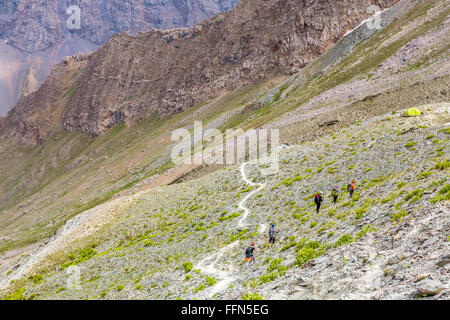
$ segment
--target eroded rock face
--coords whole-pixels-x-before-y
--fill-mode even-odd
[[[66,104],[74,89],[70,86],[72,82],[68,80],[80,73],[83,67],[87,62],[89,54],[79,54],[71,57],[67,57],[60,63],[55,66],[50,74],[37,91],[22,97],[14,108],[9,112],[7,118],[0,118],[0,139],[7,137],[15,137],[19,143],[30,145],[35,145],[43,142],[48,139],[54,131],[61,127],[60,122],[62,114],[67,106]]]
[[[21,96],[26,95],[36,90],[49,74],[52,67],[65,56],[70,56],[75,54],[92,52],[107,41],[113,34],[125,30],[131,34],[136,34],[141,31],[147,31],[153,28],[170,28],[191,26],[212,16],[216,13],[229,10],[237,4],[238,0],[171,0],[167,1],[145,0],[85,0],[81,1],[61,0],[5,0],[0,2],[0,94],[3,98],[0,102],[0,116],[4,116],[17,102]],[[77,24],[72,11],[67,12],[68,7],[76,3],[80,9],[80,28],[71,24]]]
[[[369,16],[367,8],[374,4],[380,6],[391,5],[397,1],[326,1],[276,1],[242,0],[235,9],[190,28],[165,31],[155,30],[133,37],[126,34],[116,35],[95,54],[91,56],[88,65],[77,83],[77,91],[63,118],[63,126],[67,129],[79,129],[93,135],[102,134],[108,127],[105,123],[111,123],[107,114],[120,113],[127,123],[138,121],[153,113],[166,116],[185,109],[214,97],[221,91],[256,82],[276,74],[292,74],[309,63],[337,41],[349,30]]]
[[[243,0],[232,10],[190,28],[167,30],[153,30],[133,36],[126,33],[116,34],[94,54],[90,55],[87,63],[75,83],[76,91],[61,116],[61,124],[65,130],[79,130],[97,136],[120,122],[133,124],[155,113],[161,116],[167,116],[217,96],[221,91],[256,82],[277,74],[292,74],[309,63],[335,43],[348,31],[370,16],[369,6],[376,5],[382,8],[393,5],[399,0],[384,1],[370,0],[321,1],[293,0],[279,1]],[[22,99],[15,109],[28,110],[32,104],[37,111],[49,104],[46,97],[40,91]],[[18,122],[28,121],[14,110],[10,113],[20,116]],[[57,88],[49,80],[46,88]],[[58,91],[53,89],[51,96],[58,96]],[[46,138],[41,136],[36,141]]]

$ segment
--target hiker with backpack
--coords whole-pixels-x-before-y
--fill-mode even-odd
[[[247,261],[249,262],[248,266],[250,266],[252,262],[255,263],[254,253],[255,249],[254,246],[254,242],[251,242],[251,246],[247,248],[245,252],[246,260]]]
[[[334,188],[332,190],[331,194],[333,198],[333,203],[336,204],[337,200],[338,197],[340,192],[339,193],[338,186],[334,186]]]
[[[275,234],[276,234],[280,231],[275,229],[275,225],[273,224],[272,224],[269,230],[269,244],[275,244],[275,240],[276,240]]]
[[[323,200],[322,195],[322,191],[319,192],[319,193],[315,195],[314,200],[315,203],[317,207],[317,212],[318,214],[320,209],[321,203]]]
[[[355,180],[352,180],[350,184],[347,186],[347,190],[349,193],[349,198],[352,198],[354,191],[356,188],[355,184]]]

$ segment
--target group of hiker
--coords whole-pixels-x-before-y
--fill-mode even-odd
[[[246,259],[249,263],[249,267],[252,262],[255,263],[254,250],[255,252],[255,243],[251,241],[251,246],[246,249],[245,254]],[[279,232],[279,230],[275,229],[275,224],[272,224],[269,230],[269,244],[275,244],[276,236]],[[314,195],[314,202],[316,205],[316,212],[319,213],[320,208],[322,201],[323,203],[322,191],[320,191]],[[333,199],[333,204],[336,204],[338,198],[340,193],[338,186],[334,186],[331,191],[331,195]],[[351,180],[351,182],[347,186],[347,191],[349,194],[349,198],[351,199],[356,188],[355,184],[355,180]]]
[[[255,245],[254,242],[251,242],[251,246],[247,248],[245,253],[246,257],[246,261],[248,261],[250,266],[251,262],[255,263],[254,253],[255,249]],[[276,236],[279,232],[279,230],[275,229],[275,224],[272,224],[270,228],[269,229],[269,244],[275,244]]]
[[[320,208],[322,201],[323,203],[322,191],[319,191],[314,197],[314,201],[316,205],[316,212],[319,213]],[[334,186],[331,192],[331,196],[333,197],[333,204],[336,204],[340,191],[338,190],[338,186]],[[354,191],[356,188],[355,184],[355,180],[352,180],[350,184],[347,185],[347,190],[349,193],[349,198],[352,198]]]

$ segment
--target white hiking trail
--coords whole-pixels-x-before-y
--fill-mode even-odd
[[[214,266],[224,254],[224,253],[232,248],[237,245],[239,241],[236,241],[222,248],[216,253],[203,259],[197,266],[196,269],[200,269],[203,273],[212,275],[220,279],[212,288],[206,292],[210,295],[213,295],[217,292],[225,290],[228,286],[228,284],[235,280],[234,273],[235,275],[235,268],[230,267],[226,270],[222,270],[218,269]],[[205,266],[205,262],[214,259],[213,261],[206,265]]]
[[[207,291],[204,292],[209,295],[213,295],[218,292],[225,290],[230,283],[234,281],[236,277],[234,276],[236,268],[230,267],[226,270],[221,270],[215,267],[215,265],[226,252],[236,246],[240,242],[238,240],[220,249],[218,252],[204,258],[196,267],[196,269],[200,269],[203,273],[212,275],[221,279]],[[244,210],[244,214],[238,223],[238,229],[245,227],[244,222],[247,218],[250,212],[244,205],[244,204],[251,196],[265,187],[265,184],[255,183],[248,179],[245,174],[245,167],[248,163],[247,161],[241,165],[240,170],[244,182],[253,186],[260,186],[245,196],[239,204],[239,209]],[[266,225],[262,223],[258,230],[261,234],[265,231]],[[205,262],[213,260],[209,264],[205,264]]]
[[[242,228],[246,226],[242,223],[248,216],[250,212],[249,211],[245,206],[244,208],[244,203],[254,194],[262,190],[265,186],[265,184],[255,183],[246,178],[245,171],[245,167],[247,164],[247,162],[242,164],[240,169],[243,180],[248,184],[252,186],[254,186],[258,185],[259,187],[251,192],[243,198],[243,199],[239,204],[239,209],[244,210],[244,214],[242,218],[240,219],[238,223],[238,228]],[[260,233],[263,233],[266,228],[266,224],[261,224],[259,230]]]

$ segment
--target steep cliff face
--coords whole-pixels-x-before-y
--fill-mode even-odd
[[[133,123],[153,113],[166,116],[212,98],[221,91],[256,82],[274,74],[291,74],[308,64],[338,40],[350,29],[369,16],[367,9],[371,4],[384,5],[379,1],[317,1],[310,4],[306,1],[269,1],[250,0],[242,2],[233,10],[190,28],[167,31],[154,30],[134,37],[124,34],[114,36],[108,43],[89,59],[89,63],[77,82],[77,90],[63,117],[63,124],[65,129],[79,129],[93,135],[98,135],[119,121]],[[390,6],[395,0],[383,3]]]
[[[74,78],[82,69],[86,64],[88,55],[82,54],[64,58],[64,61],[55,66],[45,82],[44,81],[38,90],[20,99],[19,103],[9,112],[7,118],[3,118],[3,126],[0,122],[0,130],[8,133],[9,136],[17,137],[20,143],[31,145],[35,145],[48,139],[52,133],[60,128],[60,121],[63,113],[74,92],[75,88],[72,84]]]
[[[291,74],[305,66],[336,42],[349,30],[371,15],[367,9],[371,4],[383,8],[399,1],[356,0],[334,1],[322,0],[313,2],[307,1],[247,0],[242,2],[234,9],[190,28],[169,30],[153,30],[133,37],[125,33],[115,35],[101,48],[91,56],[73,85],[72,96],[61,116],[63,128],[67,130],[80,130],[95,136],[122,122],[132,124],[155,113],[161,116],[167,116],[212,98],[222,91],[258,81],[276,74]],[[43,131],[36,117],[26,118],[17,110],[29,110],[31,104],[37,110],[49,110],[48,98],[39,91],[22,99],[9,116],[22,127],[34,127],[36,133]],[[38,135],[33,141],[45,140],[47,136]],[[56,88],[49,80],[43,88]],[[54,95],[64,94],[55,90]]]
[[[87,0],[79,1],[57,0],[53,1],[35,0],[2,0],[0,6],[0,93],[3,98],[0,102],[0,116],[6,114],[21,97],[35,91],[46,78],[55,64],[61,61],[62,57],[82,53],[87,53],[97,49],[99,45],[103,44],[115,33],[125,31],[134,34],[154,28],[169,28],[190,26],[208,18],[219,12],[226,11],[235,6],[238,0],[197,0],[193,1],[181,0],[162,1],[148,0]],[[71,5],[77,5],[80,10],[79,29],[73,11],[66,12]]]

